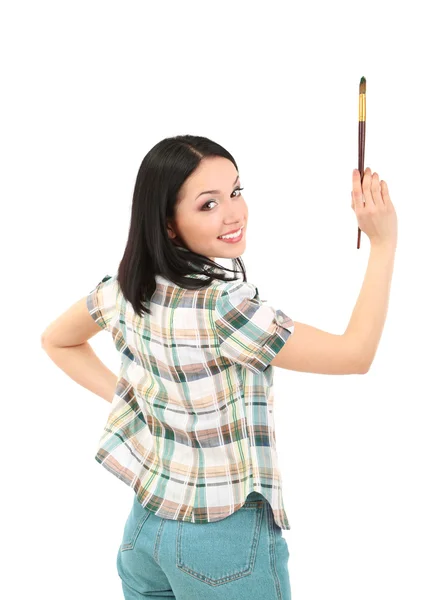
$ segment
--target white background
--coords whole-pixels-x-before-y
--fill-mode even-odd
[[[437,386],[436,187],[437,141],[436,29],[429,2],[310,3],[93,1],[4,3],[0,11],[1,107],[2,284],[3,346],[2,476],[3,598],[123,600],[115,559],[134,492],[93,459],[111,405],[74,382],[52,363],[40,345],[41,332],[62,312],[93,289],[104,275],[115,273],[126,244],[135,177],[144,155],[162,138],[185,133],[208,136],[228,149],[237,160],[250,217],[244,258],[248,280],[258,286],[260,297],[298,321],[335,333],[344,333],[359,292],[369,256],[369,240],[365,233],[357,251],[357,220],[350,206],[351,172],[357,165],[358,95],[360,77],[367,79],[366,165],[386,180],[398,215],[399,235],[388,315],[375,361],[366,376],[329,376],[275,370],[276,435],[290,530],[284,532],[290,551],[289,565],[293,600],[436,600],[438,596]],[[120,362],[109,334],[102,333],[90,341],[101,359],[116,373]]]

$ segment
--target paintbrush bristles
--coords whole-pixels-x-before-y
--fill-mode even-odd
[[[365,94],[366,92],[366,78],[364,77],[362,77],[360,81],[360,88],[359,93],[361,94]]]

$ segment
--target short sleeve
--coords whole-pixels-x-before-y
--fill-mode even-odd
[[[104,277],[90,293],[88,294],[86,302],[89,313],[98,325],[103,329],[109,330],[111,322],[116,312],[117,304],[118,283],[116,277],[116,276],[105,275]]]
[[[282,311],[274,308],[260,299],[257,288],[248,282],[238,281],[226,285],[221,296],[217,297],[214,320],[216,331],[220,341],[220,354],[237,363],[257,373],[264,371],[285,343],[294,330],[294,321]]]

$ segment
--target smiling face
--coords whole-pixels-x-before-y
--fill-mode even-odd
[[[175,208],[175,220],[168,222],[168,235],[175,243],[201,255],[207,256],[214,261],[215,257],[232,259],[243,255],[246,243],[246,232],[248,216],[248,209],[240,190],[241,184],[238,173],[231,161],[222,157],[209,157],[202,160],[197,168],[186,180],[181,188]],[[240,242],[228,243],[217,238],[238,229],[244,226]]]

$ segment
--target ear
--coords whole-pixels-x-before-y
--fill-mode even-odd
[[[169,237],[169,238],[173,239],[177,237],[177,233],[174,230],[172,225],[170,221],[167,221],[167,229]]]

